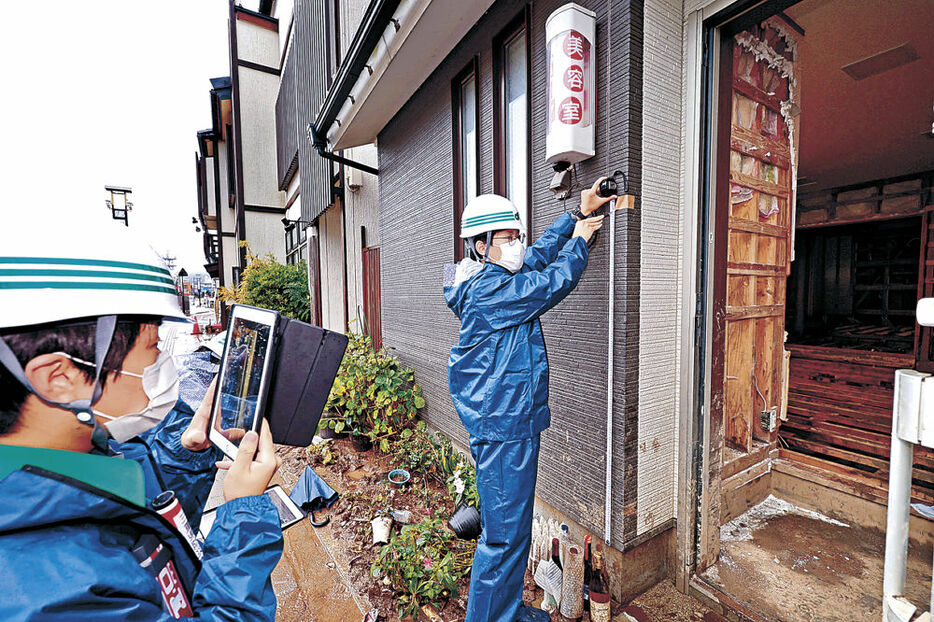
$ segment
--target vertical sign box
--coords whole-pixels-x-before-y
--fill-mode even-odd
[[[546,163],[551,164],[558,162],[576,163],[594,156],[595,128],[595,13],[576,4],[570,3],[555,10],[546,21],[548,68],[547,99],[548,103],[548,121],[546,137]]]

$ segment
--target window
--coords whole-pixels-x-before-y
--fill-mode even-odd
[[[340,11],[339,0],[328,0],[325,4],[326,43],[327,57],[327,83],[330,88],[331,83],[336,75],[341,63],[340,50],[341,52],[340,35]]]
[[[289,265],[297,265],[303,260],[307,246],[307,236],[306,231],[303,225],[298,224],[289,231],[285,233],[286,251],[286,263]]]
[[[493,60],[494,82],[494,192],[507,196],[516,206],[528,230],[530,222],[530,127],[529,123],[530,113],[529,87],[530,83],[529,44],[527,36],[528,8],[526,8],[494,39]]]
[[[479,111],[477,85],[478,60],[476,56],[452,81],[452,100],[454,159],[454,235],[455,261],[463,258],[463,244],[460,238],[460,221],[463,210],[467,203],[478,194],[479,179],[478,148]]]

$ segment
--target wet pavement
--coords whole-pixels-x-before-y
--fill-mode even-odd
[[[877,529],[844,524],[771,497],[721,528],[721,556],[717,564],[704,573],[703,578],[728,596],[766,619],[785,622],[850,622],[854,620],[877,620],[882,618],[881,600],[884,553],[884,533]],[[909,548],[907,597],[925,611],[929,597],[932,548],[913,544]]]

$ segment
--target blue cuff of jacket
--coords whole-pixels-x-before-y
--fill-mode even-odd
[[[193,451],[184,447],[181,440],[181,433],[167,438],[163,437],[158,439],[160,443],[168,454],[176,461],[190,466],[201,467],[194,470],[201,470],[209,467],[219,460],[223,459],[223,454],[217,447],[213,445],[201,451]]]
[[[278,511],[266,493],[257,495],[237,498],[227,501],[218,507],[218,520],[222,514],[239,513],[249,513],[252,517],[269,518],[274,519],[278,525],[279,517]]]

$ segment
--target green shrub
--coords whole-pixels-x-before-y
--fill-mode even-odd
[[[457,540],[453,533],[446,530],[441,519],[431,519],[415,525],[407,525],[382,549],[371,567],[371,577],[386,577],[396,591],[399,616],[415,615],[421,606],[428,604],[440,608],[447,599],[458,594],[457,581],[468,574],[475,544]]]
[[[283,315],[305,322],[310,321],[310,299],[307,276],[307,266],[303,261],[297,265],[285,265],[277,262],[271,254],[261,257],[248,252],[248,263],[241,276],[240,284],[219,290],[221,299],[229,303],[240,303],[276,311]]]
[[[330,415],[326,418],[328,427],[339,433],[349,429],[354,435],[367,435],[383,453],[390,453],[390,442],[398,437],[403,430],[412,427],[417,411],[425,406],[425,401],[421,394],[421,387],[415,382],[413,369],[402,367],[400,362],[384,350],[374,352],[369,336],[348,333],[348,346],[331,390],[326,407]]]

